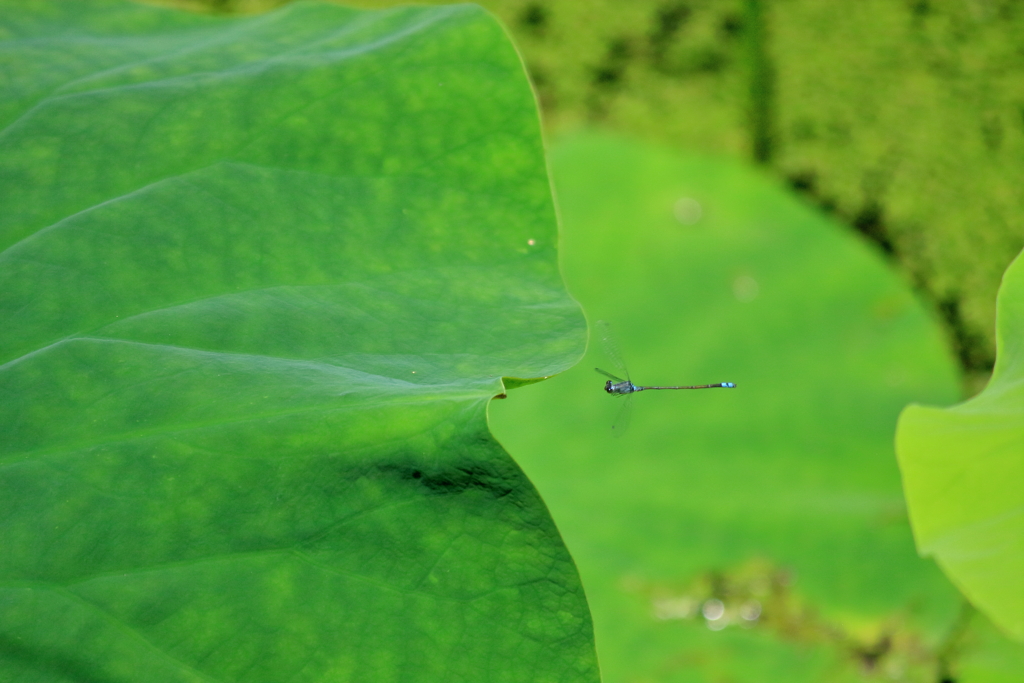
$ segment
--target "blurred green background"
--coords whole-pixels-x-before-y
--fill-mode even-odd
[[[554,133],[592,123],[681,150],[719,153],[756,161],[810,201],[874,243],[896,266],[940,321],[962,369],[964,392],[974,395],[985,383],[994,359],[994,300],[1002,272],[1024,244],[1024,142],[1024,5],[1013,0],[860,0],[855,3],[790,0],[484,0],[480,3],[503,20],[522,54],[538,94],[547,131]],[[220,12],[257,11],[283,3],[279,0],[163,0],[167,4]],[[393,0],[355,0],[347,4],[374,8],[402,4]]]
[[[604,681],[621,682],[874,681],[988,683],[1017,680],[1024,665],[1024,649],[1000,635],[968,607],[931,560],[917,557],[892,450],[897,414],[909,401],[949,405],[959,396],[955,362],[938,327],[905,284],[865,242],[747,164],[715,156],[683,153],[605,133],[583,132],[560,137],[548,152],[562,219],[562,268],[566,283],[591,318],[591,344],[582,363],[549,380],[517,390],[490,407],[491,429],[539,488],[579,568],[592,612]],[[736,390],[644,393],[633,398],[633,419],[626,433],[612,431],[623,398],[606,396],[594,367],[610,367],[593,322],[610,320],[635,382],[658,385],[735,381]]]
[[[492,429],[539,488],[580,568],[593,615],[605,681],[908,681],[989,683],[1019,681],[1024,652],[971,610],[930,561],[916,557],[891,449],[897,412],[909,401],[949,404],[984,387],[994,361],[995,294],[1004,270],[1024,244],[1024,5],[1006,0],[872,0],[835,4],[816,0],[557,0],[485,0],[518,45],[539,99],[563,221],[563,268],[568,286],[594,320],[607,317],[615,325],[637,381],[655,383],[737,381],[736,392],[640,395],[631,429],[620,440],[610,437],[616,406],[591,368],[604,361],[595,345],[578,368],[539,385],[522,388],[491,408]],[[256,12],[282,3],[275,0],[169,0],[161,3],[214,12]],[[392,0],[346,2],[373,8],[403,4]]]

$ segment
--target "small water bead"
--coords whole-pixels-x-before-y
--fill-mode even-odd
[[[702,613],[705,618],[710,621],[716,621],[724,617],[725,609],[723,602],[717,599],[710,599],[705,602],[702,608]]]
[[[688,197],[683,197],[676,201],[673,208],[673,214],[678,221],[684,225],[694,225],[700,220],[703,214],[703,210],[701,204],[695,199]]]

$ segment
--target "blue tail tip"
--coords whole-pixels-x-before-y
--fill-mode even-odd
[[[721,384],[722,387],[727,388],[735,388],[737,384],[730,382],[725,382]]]

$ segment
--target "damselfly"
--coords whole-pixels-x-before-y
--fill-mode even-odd
[[[626,430],[631,413],[632,394],[647,390],[675,390],[721,388],[735,388],[735,383],[727,382],[699,385],[677,386],[643,386],[632,383],[629,372],[618,346],[611,332],[609,324],[604,321],[597,321],[596,327],[605,352],[618,371],[625,375],[625,379],[608,372],[599,368],[594,368],[597,372],[609,378],[605,383],[604,390],[611,395],[627,397],[625,402],[612,428],[618,433]]]

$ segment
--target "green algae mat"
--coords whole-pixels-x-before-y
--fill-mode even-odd
[[[590,617],[574,564],[536,490],[488,432],[484,408],[507,376],[540,378],[572,366],[585,348],[585,319],[561,283],[556,261],[557,228],[534,100],[517,54],[496,22],[475,6],[364,12],[309,2],[253,18],[227,19],[100,1],[0,4],[0,47],[4,68],[0,142],[0,679],[13,682],[588,681],[598,680]]]

